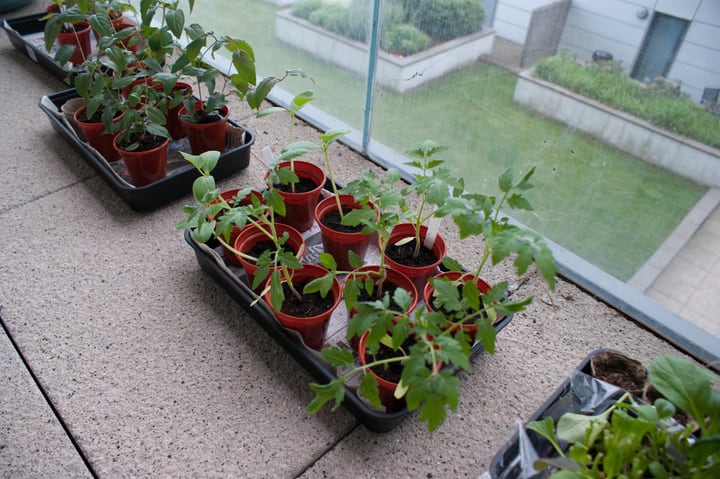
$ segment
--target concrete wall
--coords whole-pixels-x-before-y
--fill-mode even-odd
[[[514,97],[517,103],[540,114],[547,116],[591,135],[619,149],[650,163],[707,186],[720,187],[720,151],[703,144],[655,127],[647,122],[576,94],[551,83],[532,77],[528,70],[519,75]]]
[[[454,39],[408,57],[400,57],[383,51],[379,51],[376,72],[376,81],[384,87],[400,93],[411,90],[453,71],[477,62],[481,56],[491,54],[494,41],[494,30],[484,27],[480,32],[467,36]],[[368,75],[368,46],[364,44],[325,30],[290,14],[290,10],[283,10],[276,13],[276,35],[278,39],[308,53],[359,75]]]

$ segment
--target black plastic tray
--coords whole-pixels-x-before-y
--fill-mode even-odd
[[[571,379],[569,376],[530,417],[523,427],[529,423],[551,417],[556,421],[563,414],[567,412],[574,412],[590,414],[604,410],[616,401],[624,393],[620,388],[616,394],[608,397],[607,401],[592,410],[576,410],[569,401],[563,401],[571,387]],[[492,479],[502,478],[507,479],[522,477],[518,461],[519,453],[518,433],[516,432],[503,446],[493,459],[487,474],[480,477],[484,479],[488,476]],[[574,369],[591,377],[590,360],[599,353],[612,350],[606,349],[597,349],[590,354]],[[528,435],[542,442],[547,442],[531,431]],[[552,452],[549,446],[547,452]]]
[[[320,353],[305,346],[299,334],[282,326],[264,301],[260,300],[254,306],[250,304],[258,298],[248,285],[241,268],[229,266],[223,258],[222,249],[216,242],[210,241],[206,244],[197,243],[192,237],[190,230],[185,230],[185,240],[194,249],[200,267],[232,295],[257,323],[286,350],[320,383],[327,383],[336,378],[336,373],[330,365],[324,361]],[[359,396],[354,388],[347,387],[343,406],[350,412],[369,430],[375,432],[387,432],[397,426],[407,415],[409,411],[405,408],[392,413],[387,413],[372,406]],[[343,304],[333,314],[326,338],[326,344],[345,344],[345,325],[347,321],[347,313]],[[303,261],[315,263],[322,249],[322,245],[319,229],[316,224],[311,230],[303,234],[307,245]],[[496,332],[501,330],[513,319],[511,314],[495,324]],[[483,350],[480,343],[476,342],[471,351],[471,359]]]
[[[199,174],[195,168],[180,157],[179,151],[190,151],[186,139],[178,140],[171,142],[168,158],[168,173],[165,178],[141,187],[135,187],[125,172],[122,160],[110,164],[86,143],[78,138],[72,128],[64,119],[59,109],[68,100],[78,96],[74,88],[42,98],[39,104],[40,109],[46,113],[54,129],[64,137],[86,160],[123,201],[136,211],[150,210],[190,192],[194,181]],[[213,174],[216,179],[224,178],[247,167],[250,160],[250,149],[256,138],[252,133],[230,119],[229,124],[242,130],[244,137],[243,144],[237,147],[229,148],[222,154]]]
[[[39,13],[31,15],[2,21],[2,27],[6,32],[9,39],[16,49],[22,52],[35,62],[39,64],[54,76],[60,80],[65,81],[68,75],[70,69],[62,66],[53,60],[54,51],[49,52],[45,49],[43,36],[45,21],[40,20],[47,13]],[[72,86],[72,82],[68,83]]]

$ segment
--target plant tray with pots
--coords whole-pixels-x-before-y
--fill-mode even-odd
[[[587,356],[573,371],[569,376],[532,415],[527,422],[521,426],[523,430],[522,439],[520,433],[516,432],[494,457],[488,471],[479,479],[508,479],[521,478],[530,466],[523,467],[523,457],[527,462],[536,453],[544,458],[553,455],[553,447],[548,441],[533,431],[526,430],[527,424],[550,417],[556,422],[564,413],[575,413],[587,415],[595,415],[605,411],[620,399],[626,392],[630,392],[637,397],[641,397],[644,383],[647,378],[646,371],[640,363],[612,350],[606,349],[598,349]],[[537,479],[548,477],[550,472],[546,471],[534,471],[530,477]],[[529,454],[527,448],[532,450]],[[592,364],[597,360],[597,365]]]
[[[182,158],[180,152],[191,152],[186,138],[172,141],[168,153],[167,176],[144,186],[134,186],[122,160],[109,162],[93,148],[79,138],[61,108],[66,102],[79,97],[74,89],[70,89],[41,98],[39,108],[46,113],[53,128],[73,146],[123,201],[136,211],[144,211],[153,209],[191,191],[193,182],[198,175],[198,171]],[[223,178],[248,167],[250,159],[250,151],[255,139],[253,134],[232,120],[228,120],[227,148],[221,155],[215,173],[217,178]]]
[[[190,230],[186,230],[184,234],[186,242],[192,247],[200,267],[235,298],[235,299],[262,328],[282,346],[321,384],[328,383],[338,377],[338,371],[323,359],[321,352],[308,347],[298,332],[282,327],[265,301],[260,300],[249,284],[246,273],[242,267],[232,265],[225,258],[223,247],[214,239],[202,244],[194,240]],[[409,411],[406,407],[389,413],[383,408],[375,408],[358,392],[357,385],[350,381],[346,385],[345,398],[342,404],[350,412],[368,429],[374,432],[386,432],[394,428],[407,416]],[[348,319],[348,312],[343,304],[333,312],[324,340],[323,346],[341,346],[350,349],[346,334]],[[324,251],[319,225],[314,223],[312,228],[302,234],[307,245],[302,262],[319,264],[319,255]],[[379,251],[371,242],[365,257],[365,265],[376,265],[379,261]],[[501,318],[494,325],[496,331],[502,330],[512,319],[512,314]],[[473,358],[483,350],[479,341],[473,345],[470,358]]]
[[[70,70],[69,64],[66,66],[62,66],[53,59],[55,52],[54,50],[49,52],[45,49],[44,38],[44,29],[45,21],[39,20],[47,14],[45,12],[12,19],[4,19],[1,27],[5,30],[10,41],[16,49],[23,53],[50,73],[61,81],[65,81]],[[91,34],[91,41],[94,42],[94,38]]]

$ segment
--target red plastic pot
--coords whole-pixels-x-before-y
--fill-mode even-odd
[[[406,405],[404,397],[398,399],[394,395],[398,383],[387,380],[375,373],[372,369],[368,369],[367,371],[374,376],[377,382],[379,391],[379,398],[387,413],[392,413],[403,409]],[[360,339],[358,345],[358,357],[362,365],[367,365],[368,363],[366,356],[366,343],[369,333],[365,333]]]
[[[298,331],[302,337],[307,347],[317,350],[322,348],[331,316],[342,300],[342,291],[341,286],[338,280],[334,278],[332,288],[328,294],[332,294],[334,298],[334,302],[332,307],[324,313],[310,317],[299,317],[286,314],[280,311],[273,310],[278,321],[286,328]],[[300,282],[313,280],[326,275],[328,271],[324,268],[320,266],[312,264],[303,264],[302,269],[292,271],[292,277],[294,282]],[[270,298],[270,292],[266,292],[264,299],[272,309]]]
[[[452,282],[456,281],[462,278],[466,281],[470,281],[473,277],[473,273],[468,273],[453,271],[448,271],[437,274],[433,278],[441,279],[445,278]],[[423,299],[427,309],[431,311],[435,311],[433,304],[433,295],[435,288],[428,282],[425,287],[423,293]],[[474,341],[478,330],[474,324],[463,324],[461,327],[463,331]],[[475,283],[481,293],[485,294],[491,289],[490,285],[479,277]],[[499,316],[498,320],[502,318]]]
[[[87,108],[85,105],[76,111],[73,118],[76,124],[83,132],[88,143],[94,148],[109,162],[114,162],[119,160],[120,156],[113,146],[115,134],[105,133],[104,123],[100,122],[89,122],[81,120],[81,116],[83,116]],[[122,115],[118,115],[114,120],[115,123],[122,118]]]
[[[150,150],[142,151],[127,151],[121,148],[117,143],[120,134],[117,134],[113,143],[113,146],[119,156],[123,159],[134,185],[138,187],[144,186],[153,183],[166,177],[167,173],[167,155],[169,147],[169,140],[167,139],[159,146]]]
[[[314,183],[316,187],[310,191],[293,193],[291,192],[279,191],[284,201],[286,209],[285,216],[276,215],[276,221],[290,225],[302,233],[312,228],[314,221],[314,212],[319,200],[322,189],[325,185],[326,177],[325,172],[319,167],[311,163],[303,161],[296,160],[293,162],[296,175],[301,179],[308,179]],[[279,168],[290,168],[291,163],[289,161],[279,163]]]
[[[175,139],[184,138],[187,134],[185,129],[179,118],[180,111],[183,106],[182,102],[174,107],[169,109],[167,115],[166,128],[174,140]],[[193,90],[190,84],[182,82],[177,82],[173,91],[185,91],[184,97],[186,98],[192,94]]]
[[[347,271],[352,268],[349,262],[348,256],[348,252],[353,250],[363,261],[371,239],[371,234],[358,232],[343,232],[335,230],[323,224],[322,219],[328,214],[337,210],[337,198],[333,195],[324,199],[318,203],[314,211],[314,218],[320,229],[324,252],[331,254],[334,258],[338,266],[339,270]],[[341,208],[360,209],[361,205],[356,201],[352,195],[344,194],[339,196]]]
[[[423,291],[428,279],[435,274],[447,252],[446,244],[440,235],[438,234],[432,247],[432,251],[436,258],[434,263],[424,266],[412,266],[403,264],[394,260],[385,252],[385,261],[390,267],[403,273],[413,280],[418,291]],[[392,245],[404,238],[414,236],[414,225],[407,223],[396,225],[389,238],[388,245]],[[424,241],[427,233],[427,226],[421,225],[420,234],[421,241]]]
[[[254,225],[250,224],[245,226],[237,235],[233,245],[234,249],[242,253],[247,253],[258,243],[269,240],[268,236]],[[295,255],[299,260],[304,255],[306,247],[304,239],[298,231],[288,225],[280,224],[275,225],[278,236],[282,236],[286,231],[289,236],[285,245],[295,251]],[[258,268],[255,262],[247,260],[241,256],[237,255],[238,261],[245,271],[248,279],[248,284],[252,286],[254,279],[254,275]]]
[[[240,261],[234,252],[224,246],[222,246],[225,259],[229,264],[236,266],[241,266]],[[246,205],[251,204],[251,197],[254,196],[262,201],[262,194],[257,191],[252,191],[236,205]],[[219,195],[227,202],[230,202],[238,193],[241,189],[237,188],[236,189],[226,190]],[[233,227],[230,234],[230,238],[228,242],[229,245],[234,245],[237,237],[241,230],[241,228]]]
[[[219,112],[222,119],[211,123],[191,123],[179,118],[180,123],[184,129],[188,138],[190,145],[192,154],[198,155],[206,151],[214,150],[224,152],[226,143],[226,127],[229,111],[227,106],[223,106]],[[178,115],[181,116],[187,114],[187,110],[184,106],[179,109]],[[195,108],[197,112],[202,106],[202,101],[195,101]]]
[[[82,64],[92,51],[91,36],[91,28],[88,22],[80,22],[73,24],[74,32],[60,32],[57,37],[57,40],[60,45],[72,45],[76,47],[74,52],[70,58],[70,62],[74,65],[78,65]]]
[[[408,291],[413,299],[407,311],[408,313],[413,311],[419,302],[420,295],[412,280],[402,273],[396,270],[389,268],[385,269],[386,276],[384,284],[390,284]],[[375,277],[379,280],[379,265],[365,265],[349,274],[344,281],[346,281],[356,275],[361,279],[366,276],[356,274],[359,273],[373,272],[377,274]],[[357,350],[359,345],[359,339],[356,335],[350,338],[347,338],[352,348]],[[348,315],[351,319],[358,312],[354,307],[348,311]]]

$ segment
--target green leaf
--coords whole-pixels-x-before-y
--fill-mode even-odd
[[[319,139],[325,144],[329,144],[335,141],[346,134],[350,133],[350,130],[344,129],[330,129],[323,134],[319,135]]]
[[[332,410],[334,411],[338,409],[344,399],[345,391],[345,386],[343,378],[338,378],[328,383],[323,385],[315,383],[310,384],[310,388],[315,392],[315,397],[307,406],[306,411],[311,414],[317,413],[324,404],[332,400],[336,400]]]
[[[281,282],[281,273],[279,269],[275,269],[272,273],[270,277],[270,281],[271,293],[270,297],[272,306],[276,311],[280,311],[282,307],[284,300],[284,293],[283,288]]]
[[[554,422],[552,417],[547,417],[540,421],[535,421],[527,424],[526,428],[537,433],[550,442],[559,455],[564,456],[564,453],[555,434]]]
[[[379,397],[379,390],[376,378],[372,374],[366,373],[362,375],[359,387],[359,390],[366,399],[373,405],[381,408],[382,404]]]
[[[672,356],[662,356],[653,360],[650,364],[648,371],[650,382],[662,395],[676,406],[690,414],[697,423],[703,427],[707,413],[710,407],[711,393],[711,379],[718,380],[718,376],[706,370],[683,358]]]
[[[216,186],[214,178],[211,176],[199,176],[193,183],[193,195],[195,199],[198,203],[206,203],[209,196],[216,190]]]
[[[608,423],[607,418],[613,409],[609,409],[600,415],[591,416],[573,413],[566,413],[558,420],[557,427],[557,437],[571,443],[578,442],[588,445],[592,444]],[[588,438],[587,443],[584,441]]]
[[[182,10],[168,10],[165,14],[165,22],[170,30],[176,38],[180,38],[182,34],[184,28],[185,20],[184,14]]]
[[[504,193],[508,193],[512,189],[513,183],[513,172],[512,168],[508,168],[503,172],[499,178],[498,183],[500,191]]]
[[[316,292],[320,292],[321,296],[324,298],[332,288],[334,284],[334,277],[331,273],[326,275],[315,279],[308,283],[303,289],[303,293],[307,294],[311,294]]]
[[[354,361],[354,357],[352,352],[346,349],[334,346],[332,347],[323,349],[322,352],[324,359],[334,367],[343,367],[352,365]]]
[[[213,235],[215,227],[215,221],[200,224],[198,228],[197,227],[193,233],[193,237],[196,241],[200,243],[204,243],[208,241]]]

